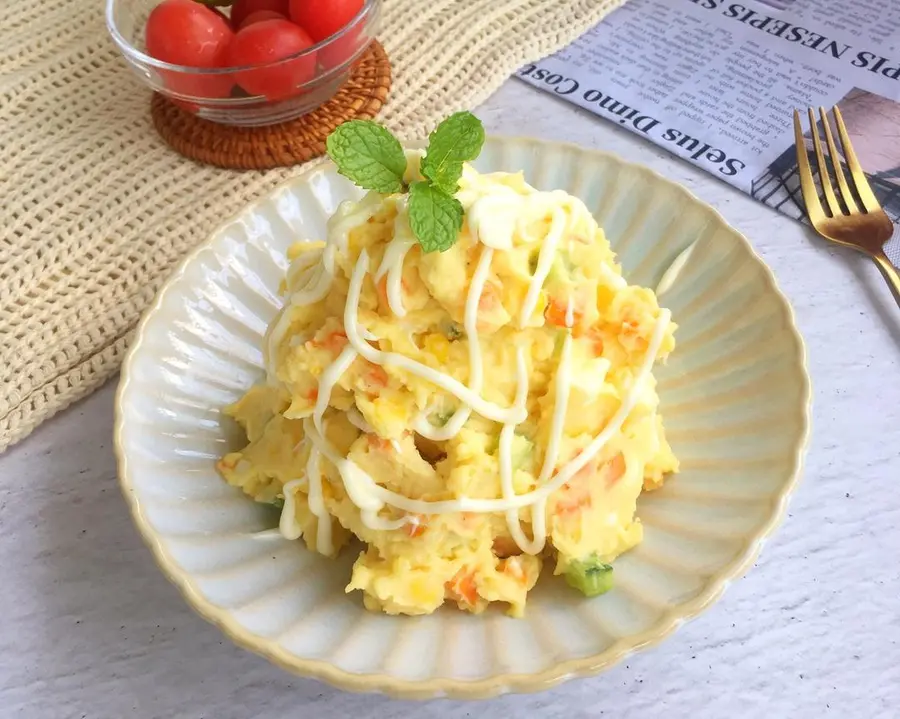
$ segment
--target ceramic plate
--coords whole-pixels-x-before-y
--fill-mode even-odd
[[[529,598],[526,619],[515,620],[493,610],[477,617],[448,609],[426,617],[390,617],[365,611],[359,594],[344,594],[355,552],[333,561],[308,553],[301,543],[252,537],[277,523],[276,515],[225,484],[214,471],[214,461],[239,442],[238,432],[218,412],[262,376],[261,337],[280,304],[276,291],[286,269],[285,250],[293,240],[323,238],[326,220],[342,200],[359,196],[361,192],[326,163],[302,174],[244,210],[188,258],[164,288],[142,322],[124,367],[116,407],[116,446],[121,484],[136,523],[166,576],[178,586],[192,607],[240,644],[299,674],[316,677],[344,688],[421,698],[446,695],[471,698],[546,688],[566,679],[599,672],[635,650],[658,641],[719,597],[727,583],[750,566],[762,542],[778,523],[798,476],[808,428],[809,392],[803,347],[787,302],[745,239],[708,206],[651,171],[600,152],[531,140],[490,138],[475,166],[482,171],[519,170],[539,189],[561,188],[583,199],[604,228],[630,282],[654,288],[680,251],[697,242],[676,284],[661,299],[679,325],[676,352],[656,372],[667,434],[684,470],[658,491],[641,497],[637,512],[646,529],[643,544],[616,560],[616,589],[589,601],[558,582],[542,580]]]

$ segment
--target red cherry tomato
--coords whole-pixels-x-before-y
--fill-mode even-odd
[[[234,35],[228,24],[222,16],[210,9],[192,0],[165,0],[150,13],[145,30],[147,51],[154,58],[170,63],[200,69],[224,67],[225,52]],[[227,75],[210,75],[166,70],[161,73],[165,86],[174,92],[199,98],[219,98],[228,96],[233,85],[233,79]]]
[[[338,38],[328,41],[318,52],[319,62],[325,70],[339,67],[344,64],[370,42],[371,38],[364,35],[362,27],[354,27]]]
[[[288,0],[236,0],[232,5],[230,14],[232,27],[237,31],[244,26],[244,20],[251,14],[260,11],[268,11],[275,12],[286,18],[289,16]]]
[[[228,64],[232,66],[251,66],[272,63],[307,49],[315,44],[304,30],[287,20],[265,20],[242,28],[235,36],[227,51]],[[262,67],[236,72],[235,79],[242,88],[251,94],[262,95],[271,100],[280,99],[296,94],[298,85],[313,78],[316,70],[315,52],[271,67]]]
[[[252,24],[267,20],[287,20],[287,17],[279,13],[272,11],[262,10],[260,11],[256,11],[246,16],[238,29],[242,29]]]
[[[303,27],[315,41],[319,42],[336,33],[350,23],[363,7],[364,0],[290,0],[290,16],[293,21]]]

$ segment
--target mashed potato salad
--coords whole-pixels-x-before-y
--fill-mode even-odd
[[[448,118],[432,135],[427,152],[403,152],[396,140],[374,123],[356,121],[340,126],[329,140],[328,149],[342,173],[371,191],[358,202],[344,202],[331,220],[325,242],[299,242],[290,248],[283,309],[267,330],[264,350],[267,378],[225,411],[245,430],[248,445],[218,461],[222,477],[256,500],[281,506],[280,533],[289,540],[302,538],[309,549],[331,557],[355,537],[364,544],[346,590],[362,591],[366,608],[397,614],[428,614],[449,600],[465,611],[478,612],[497,601],[519,617],[544,563],[589,597],[612,587],[612,560],[641,541],[642,529],[634,514],[640,491],[656,487],[679,466],[665,438],[651,366],[673,350],[675,325],[652,291],[626,283],[601,228],[581,201],[561,191],[538,192],[517,173],[481,174],[465,162],[477,156],[484,138],[480,123],[467,112]]]

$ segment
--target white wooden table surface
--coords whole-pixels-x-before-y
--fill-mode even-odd
[[[478,112],[491,132],[560,139],[613,151],[686,185],[750,238],[792,302],[807,346],[814,391],[814,429],[803,482],[785,521],[747,577],[732,585],[721,601],[662,644],[595,678],[572,682],[544,694],[506,697],[483,703],[434,702],[427,706],[343,693],[319,683],[291,676],[233,645],[192,612],[162,576],[133,529],[117,486],[111,439],[114,382],[50,422],[0,459],[0,717],[42,717],[271,719],[302,716],[419,717],[425,712],[437,719],[526,716],[579,717],[892,717],[900,716],[900,313],[874,267],[859,257],[823,243],[805,229],[685,163],[607,123],[512,80]]]

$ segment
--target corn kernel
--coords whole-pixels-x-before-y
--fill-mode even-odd
[[[445,363],[449,360],[450,346],[449,340],[444,336],[438,333],[432,333],[427,336],[424,344],[427,351],[434,356],[437,361],[441,363]]]

